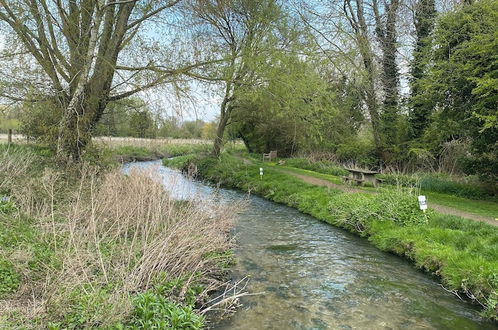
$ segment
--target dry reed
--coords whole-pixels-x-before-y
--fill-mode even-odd
[[[130,295],[149,289],[158,278],[169,279],[194,276],[203,283],[207,292],[222,285],[220,264],[215,258],[208,258],[209,254],[225,252],[232,244],[229,234],[234,216],[240,209],[240,205],[213,205],[198,199],[181,202],[173,199],[163,188],[157,171],[140,172],[134,171],[125,175],[116,170],[102,175],[96,167],[82,166],[79,180],[70,184],[62,174],[48,169],[42,177],[15,191],[15,196],[23,213],[29,212],[30,216],[38,218],[37,228],[55,252],[54,256],[60,261],[60,267],[47,269],[39,280],[31,280],[27,273],[21,289],[15,297],[20,303],[9,309],[4,300],[0,306],[2,312],[15,310],[29,318],[61,320],[78,306],[80,297],[86,297],[87,305],[94,307],[87,312],[87,326],[102,326],[111,325],[126,318],[131,308]],[[27,169],[15,160],[11,163],[1,162],[0,167],[20,175]],[[61,188],[66,195],[61,203],[58,195]],[[27,165],[29,157],[20,162]],[[38,306],[33,309],[27,306]]]

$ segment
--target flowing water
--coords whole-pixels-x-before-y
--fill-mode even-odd
[[[249,207],[237,218],[235,229],[237,245],[235,252],[237,263],[234,268],[234,278],[251,277],[247,288],[251,293],[264,292],[264,294],[242,298],[243,307],[230,318],[219,323],[213,328],[222,329],[497,329],[495,325],[480,319],[477,307],[461,301],[457,297],[446,291],[433,279],[399,257],[380,251],[363,239],[287,207],[256,197],[250,197]],[[217,190],[207,185],[185,179],[178,172],[161,166],[159,161],[128,164],[123,167],[125,172],[132,168],[145,168],[158,166],[166,187],[176,198],[184,199],[191,195],[223,203],[228,203],[247,197],[244,193],[223,189]]]

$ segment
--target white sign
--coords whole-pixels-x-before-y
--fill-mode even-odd
[[[263,168],[260,168],[260,176],[263,176]]]
[[[419,205],[421,210],[425,211],[427,208],[427,204],[426,197],[422,195],[420,196],[418,196]]]

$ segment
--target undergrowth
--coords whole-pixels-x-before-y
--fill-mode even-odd
[[[223,286],[232,242],[229,236],[232,220],[240,206],[205,205],[197,200],[177,202],[164,189],[156,172],[132,172],[126,176],[111,167],[99,167],[98,159],[93,163],[74,164],[71,168],[58,167],[53,161],[54,157],[49,148],[25,145],[21,146],[0,146],[0,324],[9,328],[28,328],[73,329],[85,328],[132,329],[146,328],[201,329],[205,324],[204,310],[210,293]]]

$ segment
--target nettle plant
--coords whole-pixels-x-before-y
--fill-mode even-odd
[[[390,221],[400,226],[417,225],[427,224],[433,212],[429,210],[425,213],[420,210],[416,195],[399,191],[389,191],[374,195],[348,194],[341,194],[333,197],[330,202],[329,206],[332,214],[339,222],[351,227],[359,232],[365,231],[372,221]]]

